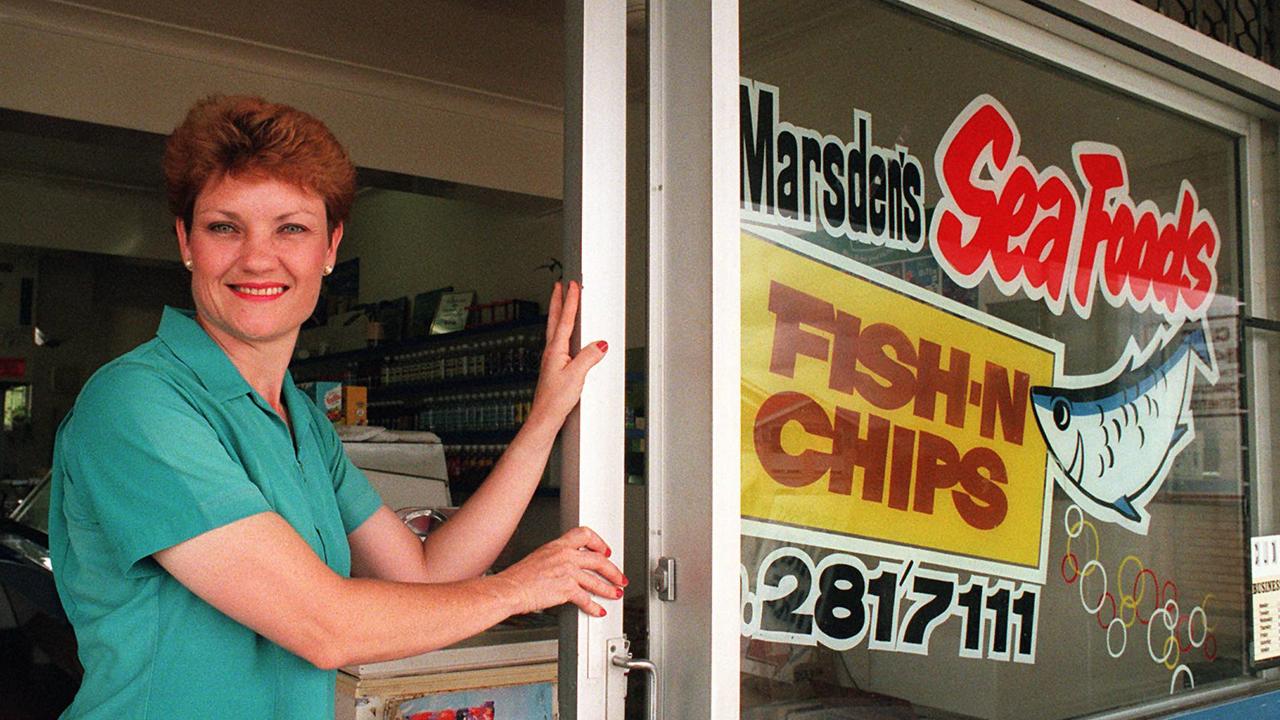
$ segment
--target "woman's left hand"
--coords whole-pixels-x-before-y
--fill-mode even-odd
[[[541,419],[553,423],[557,429],[579,401],[587,372],[603,358],[608,348],[604,341],[594,342],[584,346],[574,358],[570,354],[570,342],[577,316],[581,289],[576,281],[570,281],[562,294],[562,285],[558,281],[554,286],[549,305],[546,333],[546,343],[542,357],[539,377],[530,414],[531,419]]]

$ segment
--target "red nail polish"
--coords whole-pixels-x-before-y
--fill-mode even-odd
[[[604,617],[607,613],[605,609],[601,607],[598,617]]]
[[[597,342],[596,344],[598,348],[602,353],[607,352],[608,348],[608,343],[602,340]]]
[[[624,575],[622,580],[622,584],[624,587],[629,585],[629,579]]]
[[[612,553],[611,548],[607,547],[605,553],[605,557],[610,557]]]
[[[617,588],[619,589],[616,589],[616,598],[621,599],[623,596],[623,591],[621,588]]]

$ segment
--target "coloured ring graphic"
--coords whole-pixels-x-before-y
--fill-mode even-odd
[[[1100,556],[1100,540],[1095,526],[1083,517],[1082,512],[1078,506],[1073,505],[1068,508],[1064,517],[1064,523],[1073,509],[1082,514],[1080,519],[1073,523],[1069,523],[1066,531],[1068,535],[1066,553],[1071,556],[1077,565],[1077,571],[1087,576],[1091,572],[1090,563],[1095,563],[1098,568],[1102,567],[1100,563],[1096,563]],[[1093,540],[1093,552],[1086,556],[1090,559],[1085,563],[1083,571],[1078,566],[1078,561],[1072,550],[1072,540],[1082,535],[1085,529],[1089,530]]]
[[[1176,637],[1172,632],[1176,622],[1166,608],[1160,608],[1153,612],[1147,627],[1147,642],[1149,655],[1153,662],[1166,664],[1172,659],[1176,659],[1178,648]],[[1158,658],[1151,646],[1152,637],[1151,632],[1155,625],[1154,621],[1157,615],[1163,615],[1165,619],[1164,623],[1170,634],[1164,644],[1163,654]]]
[[[1106,634],[1106,641],[1108,654],[1113,658],[1119,658],[1124,652],[1127,647],[1127,628],[1118,616],[1107,625]],[[1121,644],[1118,651],[1112,649],[1112,630],[1118,626],[1120,630]]]
[[[1180,664],[1173,671],[1170,683],[1170,694],[1176,693],[1176,684],[1179,674],[1185,673],[1190,684],[1190,689],[1194,689],[1195,685],[1194,677],[1189,667],[1184,664]]]
[[[1060,572],[1065,582],[1069,585],[1074,583],[1079,576],[1079,564],[1078,559],[1072,552],[1066,552],[1060,564]],[[1068,560],[1072,562],[1073,574],[1069,579],[1066,574]]]
[[[1100,610],[1109,592],[1106,588],[1108,584],[1106,569],[1099,561],[1095,559],[1087,562],[1081,572],[1081,577],[1079,587],[1080,601],[1088,613],[1093,614],[1097,614]],[[1092,571],[1091,566],[1101,573],[1102,581],[1102,593],[1097,604],[1091,608],[1085,600],[1084,587],[1084,578],[1088,576]]]

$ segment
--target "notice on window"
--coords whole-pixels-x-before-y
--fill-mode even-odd
[[[1255,663],[1280,657],[1280,626],[1277,621],[1280,617],[1280,535],[1254,537],[1251,542],[1252,589],[1253,603],[1253,659]]]

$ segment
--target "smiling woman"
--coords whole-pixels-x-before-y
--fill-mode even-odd
[[[300,326],[315,308],[323,275],[331,273],[355,192],[356,175],[346,152],[323,124],[304,113],[255,98],[214,96],[198,102],[167,142],[164,168],[182,259],[192,274],[192,291],[199,323],[228,356],[256,365],[250,358],[263,350],[276,354],[285,347],[292,351]],[[267,370],[268,399],[280,393],[275,368]],[[273,408],[286,419],[281,407]]]
[[[165,167],[180,252],[191,274],[195,313],[167,309],[155,338],[103,367],[87,384],[60,429],[55,447],[49,535],[59,594],[77,634],[85,680],[65,718],[168,717],[174,707],[199,707],[207,716],[324,718],[334,713],[334,667],[422,653],[464,639],[509,617],[569,602],[594,616],[605,614],[597,598],[618,599],[627,580],[607,558],[611,550],[593,531],[578,527],[495,575],[482,575],[509,540],[539,481],[555,436],[580,396],[586,374],[606,353],[603,342],[570,352],[581,288],[553,289],[537,390],[525,422],[485,482],[443,528],[421,543],[380,500],[362,473],[347,459],[329,420],[295,387],[287,369],[301,324],[315,308],[322,276],[331,271],[351,203],[353,174],[345,152],[322,123],[295,109],[252,98],[216,97],[198,103],[168,142]]]

